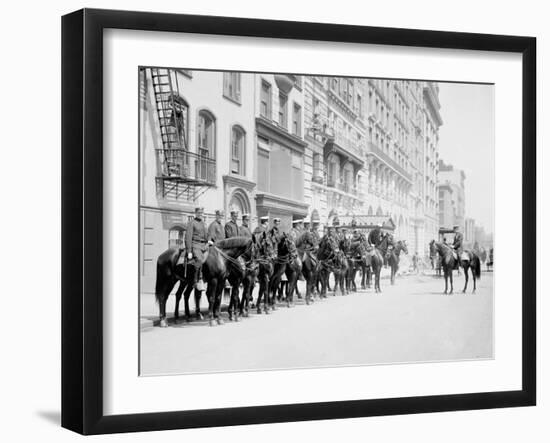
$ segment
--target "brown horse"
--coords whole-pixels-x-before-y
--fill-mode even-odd
[[[448,290],[448,281],[450,281],[450,289],[449,294],[453,294],[453,278],[452,271],[458,268],[458,264],[464,269],[465,283],[462,293],[466,292],[469,279],[468,276],[468,269],[471,269],[473,280],[473,294],[476,290],[476,279],[481,278],[481,267],[479,258],[473,251],[464,251],[468,255],[468,259],[455,258],[453,254],[453,250],[449,245],[432,240],[429,245],[430,247],[430,254],[437,254],[440,259],[441,266],[443,270],[445,279],[445,289],[444,293],[446,294]]]
[[[313,294],[317,278],[319,261],[316,256],[315,252],[314,241],[312,233],[308,231],[304,231],[296,240],[296,246],[298,250],[299,256],[302,262],[302,274],[306,282],[306,292],[305,299],[307,306],[313,301]]]
[[[178,288],[176,292],[176,300],[174,316],[176,320],[179,318],[179,305],[182,295],[185,289],[185,316],[188,321],[191,317],[189,307],[189,296],[194,287],[194,267],[192,263],[178,264],[180,256],[186,252],[181,249],[170,248],[162,253],[157,260],[157,265],[155,295],[159,308],[160,327],[167,327],[166,312],[166,304],[168,297],[175,285],[179,282]],[[202,315],[200,311],[200,303],[201,291],[195,288],[195,301],[196,317],[202,320]]]
[[[247,237],[235,237],[228,239],[218,241],[215,245],[223,250],[234,248],[242,244],[247,245],[247,249],[236,259],[229,256],[225,257],[227,261],[228,274],[227,279],[231,286],[231,291],[230,302],[228,308],[229,321],[239,321],[239,314],[244,316],[243,305],[243,301],[248,298],[254,281],[257,274],[257,267],[258,243],[257,236],[253,235],[251,238]],[[239,300],[239,290],[241,283],[243,287],[242,301]]]
[[[329,278],[331,271],[334,275],[335,279],[334,291],[333,295],[336,295],[337,288],[340,287],[341,295],[346,295],[345,280],[345,276],[347,272],[347,260],[340,248],[338,238],[327,235],[321,239],[317,256],[320,262],[319,267],[319,279],[321,286],[320,297],[325,299],[329,282]]]
[[[280,285],[283,273],[286,277],[288,282],[286,293],[286,301],[287,307],[293,306],[293,296],[296,286],[298,277],[302,269],[302,263],[298,255],[298,252],[295,244],[287,234],[283,233],[278,239],[277,248],[277,256],[274,260],[274,271],[269,286],[269,304],[274,311],[275,307],[275,297]]]
[[[401,251],[408,255],[408,250],[405,241],[398,240],[394,247],[388,250],[387,257],[388,263],[390,267],[391,271],[391,276],[390,281],[393,286],[395,282],[395,277],[399,268],[400,255]]]

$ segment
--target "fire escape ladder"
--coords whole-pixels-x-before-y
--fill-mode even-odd
[[[160,172],[156,178],[158,192],[165,198],[170,194],[177,199],[182,197],[189,201],[194,200],[215,184],[215,162],[211,159],[205,158],[195,153],[190,152],[187,137],[187,126],[186,106],[180,94],[176,71],[165,68],[150,68],[162,144],[162,149],[156,149]],[[196,171],[205,171],[209,172],[206,176],[202,176]]]

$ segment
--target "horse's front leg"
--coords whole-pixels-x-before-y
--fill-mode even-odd
[[[222,295],[223,291],[225,288],[225,284],[219,284],[219,280],[218,279],[217,291],[216,289],[214,300],[214,316],[216,321],[218,325],[223,325],[224,323],[223,319],[221,317],[221,307]]]
[[[464,270],[465,282],[464,287],[462,292],[464,293],[466,292],[469,278],[468,273],[468,266],[464,266]],[[473,275],[473,270],[472,273]],[[474,278],[475,280],[475,275]]]
[[[177,290],[176,293],[176,298],[174,316],[176,323],[179,317],[179,310],[180,300],[181,300],[184,287],[184,283],[181,281],[179,281],[179,285]]]
[[[218,283],[218,278],[213,278],[208,282],[207,291],[207,295],[209,306],[208,310],[209,316],[209,322],[210,326],[216,326],[215,315],[215,301]]]
[[[449,273],[450,286],[450,290],[449,294],[452,294],[454,289],[453,284],[453,272],[452,269]]]
[[[157,298],[159,306],[159,326],[164,328],[168,326],[166,318],[166,305],[167,301],[170,291],[166,284],[157,294]]]

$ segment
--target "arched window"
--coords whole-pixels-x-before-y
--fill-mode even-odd
[[[215,119],[213,115],[207,111],[203,110],[199,112],[197,127],[197,133],[198,137],[197,146],[197,151],[198,157],[196,163],[196,177],[201,180],[204,180],[215,183],[216,179],[215,174],[215,163],[214,161],[216,153],[216,134]]]
[[[231,140],[231,172],[235,174],[241,175],[245,175],[245,133],[243,129],[239,126],[236,125],[232,127]]]
[[[328,159],[327,170],[327,186],[334,186],[338,183],[339,177],[339,168],[340,164],[339,159],[335,155],[331,154]]]
[[[208,158],[215,158],[215,119],[213,115],[207,111],[203,110],[199,112],[198,124],[198,141],[197,146],[199,155]]]
[[[170,229],[169,234],[169,242],[168,247],[176,249],[183,248],[184,242],[184,235],[185,231],[183,227],[179,226],[175,226]]]

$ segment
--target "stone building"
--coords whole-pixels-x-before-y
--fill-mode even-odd
[[[140,72],[139,136],[140,168],[140,271],[142,278],[142,289],[147,292],[153,291],[157,257],[169,247],[182,246],[186,224],[196,206],[204,206],[207,223],[213,220],[215,209],[229,210],[234,209],[256,215],[255,195],[256,183],[255,166],[255,75],[235,72],[193,71],[177,69],[142,68]]]
[[[459,225],[463,231],[465,228],[465,201],[464,182],[466,177],[463,171],[455,168],[452,165],[446,164],[441,159],[439,162],[439,181],[438,185],[439,207],[439,222],[440,228],[447,229],[451,229],[455,225]]]
[[[426,253],[429,240],[437,238],[438,220],[436,189],[438,178],[438,131],[443,122],[439,113],[438,88],[434,83],[380,79],[364,79],[310,76],[305,81],[305,112],[306,136],[311,160],[306,163],[306,188],[311,165],[310,204],[319,214],[321,219],[329,222],[334,217],[385,216],[393,221],[396,238],[408,240],[410,249]]]
[[[438,129],[441,124],[437,84],[423,82],[350,78],[152,68],[142,68],[140,72],[139,140],[140,164],[140,267],[143,291],[153,291],[156,257],[169,247],[177,247],[183,244],[185,227],[196,206],[204,206],[207,224],[212,220],[217,209],[251,214],[253,226],[259,216],[281,217],[283,230],[290,228],[293,219],[307,217],[329,225],[337,216],[341,223],[349,223],[355,218],[370,223],[377,219],[398,238],[408,240],[410,251],[425,252],[430,239],[437,237]]]

